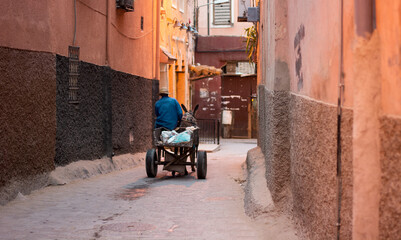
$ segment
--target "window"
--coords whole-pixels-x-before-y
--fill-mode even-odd
[[[182,12],[184,12],[185,8],[185,0],[179,0],[179,10]]]
[[[230,13],[232,12],[231,5],[231,0],[228,0],[230,1],[226,3],[213,5],[213,24],[216,25],[230,25],[232,24],[231,19],[232,14]]]
[[[177,0],[172,0],[172,7],[177,8]]]

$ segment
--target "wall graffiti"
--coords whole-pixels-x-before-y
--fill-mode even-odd
[[[295,62],[295,64],[296,75],[298,82],[297,86],[299,91],[302,89],[303,85],[303,80],[302,63],[302,59],[301,42],[304,38],[305,34],[305,28],[303,24],[302,23],[294,39]]]

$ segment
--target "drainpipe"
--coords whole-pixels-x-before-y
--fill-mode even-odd
[[[340,0],[340,62],[339,77],[338,100],[338,105],[337,128],[337,182],[338,190],[337,201],[338,199],[337,206],[337,240],[340,240],[341,226],[341,213],[342,191],[342,161],[341,156],[342,152],[341,145],[341,128],[342,112],[342,108],[344,89],[344,82],[343,49],[344,49],[343,45],[344,41],[343,36],[343,16],[344,18],[343,9],[343,0]]]

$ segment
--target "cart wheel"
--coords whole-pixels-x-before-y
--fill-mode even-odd
[[[152,178],[156,177],[158,168],[158,165],[156,164],[157,156],[156,151],[155,149],[151,149],[147,151],[146,158],[146,172],[148,177]]]
[[[198,179],[204,179],[206,178],[207,170],[207,153],[204,151],[200,151],[198,152],[197,163],[197,175]]]

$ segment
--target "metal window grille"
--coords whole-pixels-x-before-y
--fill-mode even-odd
[[[77,104],[79,103],[78,96],[78,89],[79,65],[79,47],[75,46],[69,46],[69,99],[69,103],[73,104]]]
[[[201,143],[214,144],[219,144],[220,138],[220,121],[216,119],[197,119],[197,124],[200,128],[199,133],[199,140]]]
[[[232,13],[231,4],[231,0],[227,3],[213,5],[213,24],[216,25],[230,25],[232,24],[231,19],[231,11]]]

